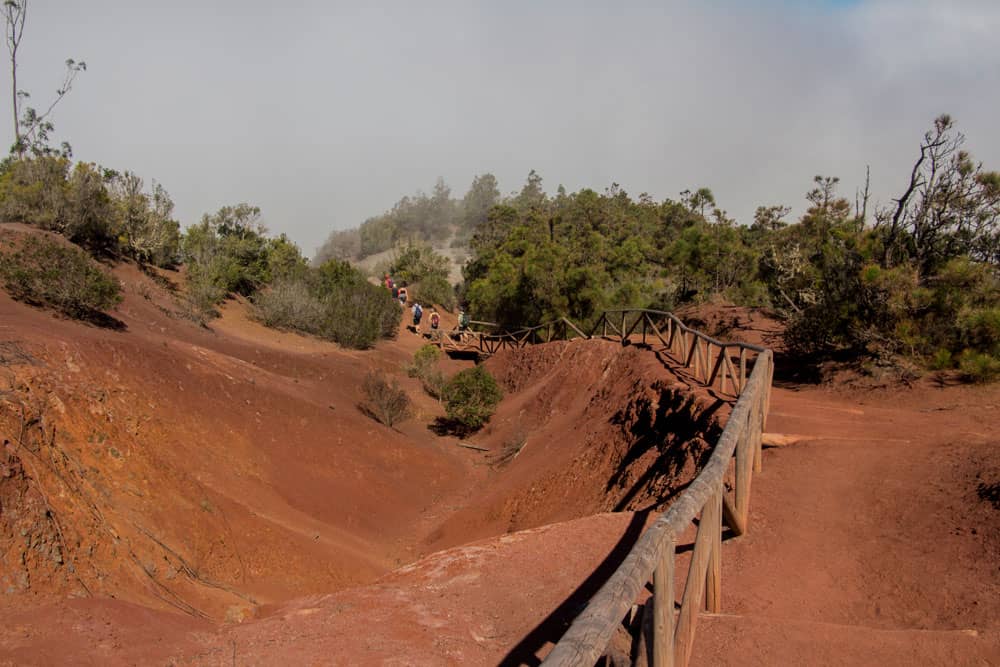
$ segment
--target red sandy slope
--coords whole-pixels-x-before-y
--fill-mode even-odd
[[[651,353],[597,341],[559,344],[499,356],[488,364],[508,388],[508,396],[490,427],[472,441],[488,453],[456,447],[454,438],[436,436],[425,427],[442,409],[399,369],[423,341],[407,333],[368,352],[351,352],[307,338],[265,329],[246,319],[244,304],[230,304],[211,332],[177,316],[170,294],[129,265],[114,269],[126,287],[126,299],[116,314],[128,328],[119,332],[66,321],[0,296],[0,344],[14,344],[37,361],[0,363],[3,379],[44,416],[27,445],[17,444],[19,411],[7,402],[0,416],[5,442],[0,468],[0,664],[489,664],[537,660],[643,526],[643,513],[595,514],[612,509],[646,510],[680,489],[725,411],[706,395],[693,396]],[[724,545],[723,615],[701,619],[694,664],[830,664],[939,662],[998,663],[1000,514],[979,490],[1000,482],[997,442],[1000,389],[926,386],[910,390],[846,395],[806,386],[776,390],[768,430],[801,436],[799,445],[765,451],[765,472],[755,479],[750,534]],[[416,416],[393,432],[359,413],[359,380],[371,366],[397,374],[417,401]],[[694,441],[687,451],[659,444]]]

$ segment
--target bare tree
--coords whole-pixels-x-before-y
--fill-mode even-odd
[[[49,135],[53,129],[53,125],[49,119],[54,108],[70,91],[77,75],[86,69],[86,62],[69,59],[65,61],[66,69],[62,85],[56,90],[56,96],[43,113],[39,113],[32,107],[22,107],[22,102],[30,97],[29,93],[18,88],[17,80],[18,52],[23,36],[29,0],[4,0],[2,10],[5,23],[5,40],[10,56],[11,67],[13,118],[15,135],[15,142],[10,151],[21,157],[29,150],[36,154],[46,154],[54,152],[47,145]],[[64,142],[61,151],[65,155],[70,153],[69,145]]]
[[[954,131],[954,122],[950,116],[942,115],[935,120],[933,129],[925,134],[906,189],[896,201],[895,207],[881,210],[876,216],[876,229],[882,232],[882,267],[889,267],[908,260],[914,261],[921,277],[931,274],[941,263],[959,255],[968,254],[974,259],[989,261],[994,251],[992,239],[997,237],[1000,220],[1000,174],[984,171],[981,163],[974,162],[968,152],[962,149],[965,141],[964,135]]]

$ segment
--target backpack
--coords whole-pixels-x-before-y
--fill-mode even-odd
[[[418,317],[418,318],[422,316],[422,311],[423,313],[421,306],[418,304],[414,307],[413,312],[414,316]]]
[[[430,320],[431,325],[436,327],[439,323],[439,317],[438,313],[432,313]]]

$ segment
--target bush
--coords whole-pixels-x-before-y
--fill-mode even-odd
[[[971,350],[965,350],[959,360],[959,367],[965,378],[973,382],[982,383],[991,382],[1000,378],[1000,360],[992,355]]]
[[[433,368],[440,359],[441,355],[441,351],[437,346],[428,344],[423,346],[414,353],[413,363],[407,367],[407,373],[409,377],[416,378],[422,378],[429,370]]]
[[[457,300],[454,289],[445,276],[434,274],[426,277],[412,288],[414,301],[438,304],[451,313],[457,304]]]
[[[402,314],[398,304],[385,289],[370,284],[348,263],[331,260],[317,269],[304,269],[303,278],[287,278],[276,281],[270,288],[259,291],[254,298],[254,316],[267,326],[294,330],[328,339],[345,346],[360,349],[368,348],[381,338],[394,336],[397,331]]]
[[[959,332],[965,343],[974,349],[993,354],[1000,354],[1000,305],[988,308],[970,309],[960,314],[958,321]]]
[[[3,253],[0,274],[7,290],[13,298],[35,305],[49,307],[76,319],[92,319],[98,314],[118,304],[122,300],[121,287],[118,281],[101,270],[87,254],[77,248],[67,247],[49,239],[31,236],[26,238],[20,249],[9,253]]]
[[[66,222],[68,179],[70,163],[66,158],[46,157],[13,160],[0,180],[0,214],[5,222],[20,222],[48,230],[62,232]]]
[[[267,327],[292,329],[315,335],[322,335],[326,311],[323,302],[314,296],[303,281],[287,280],[279,280],[268,289],[258,293],[254,300],[254,316]]]
[[[324,329],[323,336],[346,346],[358,349],[370,348],[379,338],[391,337],[396,334],[403,313],[398,304],[385,289],[365,283],[360,285],[346,287],[330,294],[326,298],[328,316]]]
[[[376,371],[371,371],[366,376],[363,383],[363,388],[367,401],[361,407],[367,414],[381,423],[390,427],[404,420],[409,416],[410,408],[410,399],[395,379],[390,382],[382,372]]]
[[[202,325],[206,325],[207,321],[219,316],[216,306],[226,297],[226,291],[202,275],[188,273],[186,294],[180,300],[181,314],[185,317]]]
[[[502,398],[502,392],[495,380],[481,365],[458,372],[446,383],[442,393],[448,418],[468,430],[477,430],[487,423]]]
[[[432,247],[425,243],[415,243],[411,242],[398,248],[392,261],[390,272],[395,280],[410,283],[420,282],[431,276],[447,277],[449,270],[450,260],[434,251]]]
[[[424,390],[431,396],[437,399],[441,399],[446,382],[444,375],[436,366],[441,356],[440,349],[434,345],[423,345],[414,355],[413,363],[406,368],[408,376],[420,379]]]
[[[114,173],[109,181],[109,190],[118,220],[118,238],[121,250],[141,264],[149,263],[161,267],[175,266],[180,257],[180,238],[179,223],[172,218],[174,205],[167,191],[158,183],[154,181],[151,193],[144,193],[144,180],[132,172]]]

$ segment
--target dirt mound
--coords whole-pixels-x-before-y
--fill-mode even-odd
[[[764,347],[780,352],[783,348],[782,335],[785,326],[772,315],[761,309],[714,302],[688,306],[678,309],[675,314],[687,325],[722,341],[733,342],[741,342]]]
[[[304,337],[270,331],[246,319],[242,304],[231,303],[210,330],[178,314],[177,274],[148,275],[125,262],[113,268],[126,297],[114,314],[126,325],[121,329],[104,329],[60,318],[0,296],[0,344],[11,353],[0,358],[0,430],[5,442],[0,455],[0,529],[2,586],[13,595],[0,604],[53,595],[114,596],[144,605],[218,619],[247,616],[260,604],[321,590],[330,591],[368,581],[418,556],[427,510],[476,481],[465,457],[444,446],[416,421],[395,432],[367,419],[356,408],[362,398],[358,382],[372,362],[363,354]],[[387,354],[378,357],[398,374],[400,364]],[[435,408],[431,399],[418,405]]]
[[[671,372],[654,353],[606,341],[571,341],[502,352],[485,363],[507,390],[507,396],[489,426],[473,440],[476,446],[489,450],[483,460],[492,466],[493,474],[467,506],[448,519],[427,540],[435,549],[475,537],[517,530],[607,511],[646,510],[660,506],[691,481],[718,434],[730,406],[690,387]]]
[[[564,630],[579,607],[612,573],[643,529],[642,518],[628,513],[600,515],[494,538],[437,553],[387,575],[371,585],[304,597],[262,610],[260,619],[217,627],[182,616],[153,612],[123,602],[106,600],[65,600],[32,610],[0,610],[0,625],[10,630],[0,634],[0,664],[47,665],[88,657],[100,665],[153,664],[216,665],[246,664],[277,665],[321,664],[494,665],[509,657],[511,664],[532,664]],[[553,553],[560,553],[558,568],[550,567]]]

